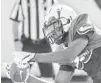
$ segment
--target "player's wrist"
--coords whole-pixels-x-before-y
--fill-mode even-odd
[[[37,61],[35,60],[37,55],[39,54],[37,53],[31,53],[32,54],[30,55],[34,57],[28,61],[28,63],[33,64],[33,62]]]

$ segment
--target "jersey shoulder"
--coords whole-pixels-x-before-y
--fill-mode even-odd
[[[77,33],[80,35],[83,35],[92,36],[95,30],[93,25],[89,18],[88,14],[82,14],[77,17],[76,22],[74,28],[76,28],[72,30],[75,30],[72,32]]]
[[[69,34],[68,39],[69,43],[70,42],[78,38],[82,38],[80,37],[85,36],[89,39],[91,39],[93,37],[94,31],[95,33],[94,27],[89,18],[88,14],[81,14],[77,16],[72,22],[68,32],[69,33],[68,36]]]

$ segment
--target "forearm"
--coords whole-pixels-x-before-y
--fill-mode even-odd
[[[48,82],[47,81],[40,78],[38,78],[34,76],[30,75],[28,79],[27,78],[27,83],[50,83]]]
[[[33,59],[33,61],[35,61],[35,62],[41,62],[41,63],[60,63],[60,64],[67,64],[68,63],[68,64],[71,63],[72,60],[74,58],[67,54],[64,49],[64,51],[58,51],[58,52],[50,52],[50,53],[40,53],[36,55]],[[71,52],[70,50],[69,52]],[[75,57],[75,56],[74,57]]]

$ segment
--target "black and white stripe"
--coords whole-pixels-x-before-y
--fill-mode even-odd
[[[53,4],[53,0],[16,0],[16,1],[13,8],[11,13],[10,18],[11,19],[14,21],[19,22],[19,40],[21,36],[23,33],[24,33],[27,38],[30,37],[32,39],[36,39],[43,38],[43,36],[44,36],[42,31],[44,19],[44,15],[46,10]]]

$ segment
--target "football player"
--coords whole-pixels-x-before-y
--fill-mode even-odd
[[[20,59],[15,58],[14,62],[18,65],[21,63],[22,64],[26,66],[25,69],[27,67],[26,64],[30,64],[31,62],[52,63],[58,63],[61,65],[58,73],[55,80],[55,83],[69,83],[72,78],[75,69],[81,69],[85,71],[93,80],[93,83],[101,83],[101,31],[96,28],[91,22],[87,14],[81,14],[77,16],[76,12],[71,8],[65,5],[61,5],[59,4],[51,7],[47,12],[45,16],[45,19],[43,31],[44,34],[46,39],[52,44],[56,44],[63,47],[64,48],[58,51],[47,53],[37,53],[15,52],[14,55],[16,56],[20,56]],[[38,83],[49,83],[45,81],[43,81],[35,77],[30,75],[28,79],[26,81],[29,83],[36,81],[34,82]]]

